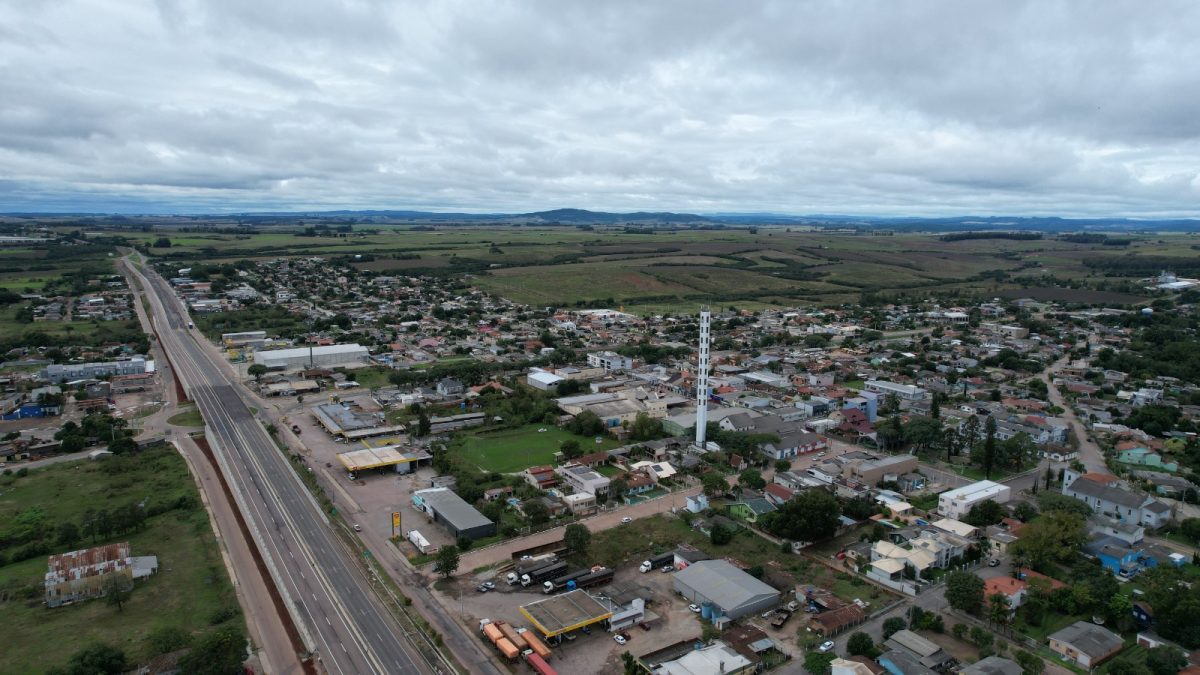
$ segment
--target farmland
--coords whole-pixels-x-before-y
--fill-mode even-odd
[[[1070,242],[1049,234],[1040,239],[970,239],[947,241],[935,234],[840,232],[785,227],[659,230],[465,224],[430,226],[355,226],[349,231],[309,237],[298,225],[255,232],[113,232],[158,257],[185,264],[314,255],[337,259],[363,272],[392,275],[438,275],[468,278],[478,288],[524,304],[561,307],[612,306],[643,314],[670,312],[704,303],[755,308],[861,302],[866,296],[883,301],[936,297],[949,301],[985,297],[1037,297],[1035,293],[1062,291],[1069,284],[1082,293],[1057,293],[1065,301],[1135,303],[1143,299],[1136,279],[1163,265],[1184,274],[1200,269],[1200,237],[1193,235],[1133,235],[1128,246]],[[1,286],[35,289],[46,282],[38,249],[16,249],[0,254],[26,264],[0,276]],[[211,333],[235,328],[241,322],[232,316],[208,320],[203,327]],[[171,240],[171,247],[151,247],[161,236]],[[297,326],[280,324],[279,333],[292,333]],[[1114,296],[1091,296],[1088,291],[1113,291]]]
[[[139,583],[121,608],[96,600],[49,610],[42,603],[42,580],[46,570],[46,555],[40,554],[0,566],[0,620],[6,628],[5,655],[0,661],[0,673],[41,672],[64,665],[74,650],[94,641],[102,641],[124,650],[131,659],[140,661],[156,654],[148,637],[163,628],[178,629],[193,638],[219,625],[242,624],[237,601],[223,565],[217,544],[187,466],[170,445],[126,457],[114,457],[102,462],[80,461],[34,470],[24,477],[0,476],[0,513],[6,529],[26,526],[42,533],[51,552],[69,550],[56,542],[59,525],[69,522],[79,523],[87,509],[118,508],[143,501],[149,516],[142,526],[130,532],[99,539],[96,544],[129,541],[134,555],[155,555],[159,557],[160,573]],[[21,557],[15,547],[8,548],[0,561]],[[77,543],[76,548],[93,545],[90,539]]]

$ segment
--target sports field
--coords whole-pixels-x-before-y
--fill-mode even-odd
[[[460,451],[465,460],[487,472],[517,473],[531,466],[553,463],[553,455],[559,451],[562,443],[568,440],[577,440],[585,453],[610,449],[620,445],[614,440],[604,436],[599,444],[591,438],[580,437],[550,425],[533,424],[518,428],[494,432],[465,433]]]

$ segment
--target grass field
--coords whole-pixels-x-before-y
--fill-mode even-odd
[[[143,529],[97,543],[129,541],[134,555],[157,555],[160,573],[139,583],[121,611],[100,599],[54,609],[45,608],[42,601],[42,580],[47,568],[45,555],[0,567],[0,625],[5,626],[5,644],[0,662],[0,673],[39,673],[64,664],[74,651],[93,641],[103,641],[122,649],[131,660],[140,661],[154,655],[146,637],[158,628],[176,627],[196,636],[230,620],[241,624],[241,616],[212,531],[185,462],[169,446],[100,462],[81,461],[34,470],[26,478],[0,477],[0,513],[7,525],[17,512],[39,511],[47,529],[66,521],[78,522],[87,508],[115,508],[146,499],[147,507],[172,504],[182,497],[187,499],[186,508],[176,508],[148,518]],[[92,545],[88,540],[77,547]]]
[[[558,452],[562,443],[568,440],[578,440],[585,453],[611,449],[619,445],[615,440],[605,437],[600,444],[589,438],[582,438],[552,425],[533,424],[518,428],[496,432],[481,432],[464,435],[460,452],[467,461],[488,472],[515,473],[531,466],[552,463],[554,454]],[[544,428],[545,432],[538,431]]]

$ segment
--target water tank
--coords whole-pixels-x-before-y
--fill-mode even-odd
[[[711,620],[714,625],[723,620],[723,611],[718,607],[713,606],[711,614]]]
[[[1142,309],[1141,312],[1144,315],[1152,315],[1155,311],[1151,308],[1147,307]]]
[[[701,609],[701,615],[703,619],[708,620],[713,617],[713,607],[711,603],[706,602],[702,604]]]

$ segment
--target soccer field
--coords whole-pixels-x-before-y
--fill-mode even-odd
[[[485,471],[504,473],[515,473],[536,465],[553,463],[554,454],[559,451],[563,442],[573,439],[579,442],[585,453],[613,448],[620,445],[614,440],[605,436],[599,444],[591,438],[580,437],[551,425],[532,424],[523,427],[495,432],[482,432],[469,435],[465,438],[461,452],[465,459]]]

